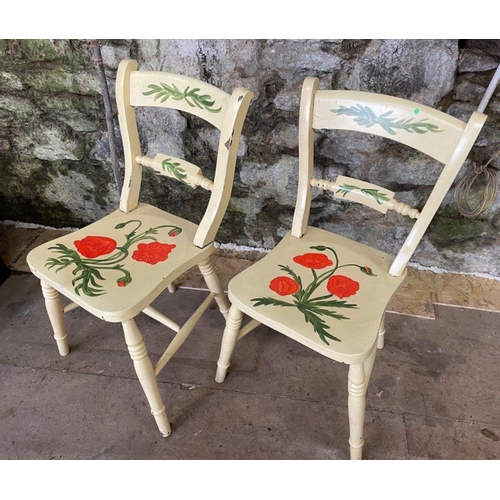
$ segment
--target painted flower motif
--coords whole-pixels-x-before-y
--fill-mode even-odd
[[[335,275],[330,277],[327,283],[327,289],[329,293],[338,297],[342,299],[356,294],[360,287],[358,282],[348,277],[341,275]]]
[[[177,245],[162,243],[156,241],[151,243],[142,243],[138,244],[137,249],[133,252],[132,257],[134,260],[147,263],[153,265],[163,261],[167,260],[169,254]]]
[[[122,277],[116,281],[118,287],[126,287],[130,281],[129,279],[128,281],[126,277]]]
[[[361,272],[367,275],[372,276],[376,276],[373,272],[371,268],[367,266],[361,266],[360,268]]]
[[[338,342],[342,342],[342,337],[331,334],[333,325],[330,319],[341,320],[348,320],[349,316],[342,314],[343,310],[358,309],[358,305],[342,299],[356,294],[360,289],[360,283],[346,276],[336,274],[339,269],[348,267],[356,268],[363,274],[370,276],[376,276],[370,266],[353,263],[341,264],[337,253],[334,248],[324,245],[315,245],[308,248],[318,251],[295,256],[292,261],[302,266],[310,269],[310,274],[306,272],[298,273],[288,265],[281,264],[277,265],[287,275],[274,278],[269,284],[269,288],[281,296],[292,295],[293,300],[289,300],[263,296],[252,298],[254,307],[266,306],[279,307],[295,307],[303,314],[305,322],[311,325],[313,329],[319,336],[322,342],[329,346],[328,339]],[[325,291],[318,293],[316,292],[325,285],[329,294],[325,295]],[[323,252],[331,252],[332,260]],[[320,273],[316,270],[328,268]],[[311,279],[307,278],[308,274]]]
[[[118,243],[114,239],[102,236],[87,236],[83,239],[74,241],[74,244],[80,254],[87,258],[96,258],[100,256],[108,254],[114,251]]]
[[[297,256],[293,258],[294,262],[295,262],[307,268],[314,269],[322,269],[329,266],[333,265],[333,262],[329,259],[327,255],[320,253],[305,253],[305,254]]]
[[[182,231],[181,228],[176,227],[176,228],[171,229],[168,233],[169,236],[172,237],[176,237]]]
[[[300,288],[299,284],[293,279],[289,277],[284,276],[280,276],[271,280],[269,286],[270,289],[278,294],[278,295],[283,296],[290,295],[296,293]]]
[[[114,239],[103,236],[89,236],[72,242],[77,251],[61,243],[56,244],[50,248],[57,257],[47,257],[45,265],[48,269],[55,269],[56,273],[71,266],[74,278],[72,284],[77,295],[83,294],[89,297],[96,297],[108,293],[102,283],[108,280],[108,272],[116,272],[120,274],[115,282],[117,287],[123,288],[132,283],[133,278],[124,260],[129,259],[133,246],[138,245],[132,257],[136,260],[152,264],[166,260],[170,252],[176,246],[156,242],[155,236],[160,229],[167,229],[169,235],[174,237],[182,233],[182,228],[176,225],[164,224],[149,228],[143,231],[139,232],[143,222],[137,218],[118,223],[113,229],[123,229],[131,225],[128,233],[124,235],[124,242],[119,246]],[[144,244],[138,244],[145,239],[156,243]]]

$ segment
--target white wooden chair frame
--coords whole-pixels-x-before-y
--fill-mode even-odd
[[[349,365],[348,384],[348,405],[351,459],[362,459],[365,396],[377,349],[384,346],[384,321],[387,304],[406,276],[406,267],[471,149],[486,119],[485,114],[474,112],[467,123],[436,110],[407,100],[376,94],[352,91],[319,90],[318,78],[306,77],[301,96],[299,127],[299,176],[297,200],[291,232],[266,256],[231,280],[229,284],[229,298],[232,303],[224,332],[217,368],[216,382],[224,382],[236,342],[260,324],[264,324],[329,358]],[[314,152],[314,131],[318,129],[340,129],[372,134],[398,141],[424,153],[444,164],[442,172],[421,212],[394,199],[394,194],[385,188],[362,181],[339,176],[334,182],[313,178]],[[382,212],[394,210],[415,220],[406,240],[395,257],[323,230],[308,226],[312,186],[331,191],[338,198],[358,202]],[[313,269],[313,284],[321,283],[313,258],[318,260],[317,268],[335,265],[333,273],[342,266],[347,276],[336,277],[331,286],[330,297],[358,296],[357,305],[322,297],[310,299],[312,286],[305,288],[304,275],[299,273],[296,262]],[[321,317],[322,323],[317,321],[313,331],[312,310],[320,301],[324,308],[334,303],[339,307],[351,307],[345,317]],[[244,313],[252,319],[241,328]],[[298,304],[305,310],[306,296],[308,309],[302,318]],[[286,275],[275,278],[278,267]],[[349,290],[333,289],[343,283]],[[316,254],[296,254],[316,249]],[[353,263],[340,266],[340,261]]]
[[[137,61],[125,60],[119,64],[116,82],[116,95],[125,160],[125,174],[119,209],[94,224],[34,249],[27,257],[31,270],[40,280],[48,314],[60,354],[64,356],[69,352],[68,336],[64,324],[63,314],[79,306],[103,320],[122,324],[126,342],[139,380],[145,393],[161,434],[166,437],[172,432],[159,389],[156,377],[186,339],[214,298],[222,314],[227,317],[229,303],[210,259],[214,246],[214,240],[230,199],[241,131],[253,94],[240,86],[231,95],[213,86],[193,78],[166,72],[137,71]],[[182,159],[160,154],[152,159],[141,154],[135,111],[136,106],[152,106],[175,109],[193,114],[209,122],[221,132],[214,179],[205,178],[198,167]],[[207,208],[199,226],[139,201],[142,167],[151,167],[160,174],[179,179],[194,188],[199,186],[211,192]],[[195,265],[199,267],[210,291],[208,296],[182,327],[150,305],[165,288],[174,291],[173,280]],[[141,311],[177,333],[155,366],[151,363],[141,334],[134,319]],[[176,244],[159,243],[156,239],[162,228],[164,236],[174,236]],[[72,300],[68,306],[62,308],[59,293]],[[155,245],[154,250],[162,252],[161,256],[151,256],[152,248],[147,245]],[[120,247],[116,245],[115,234],[126,242]],[[149,229],[137,235],[139,228],[148,225]],[[97,259],[102,253],[117,256]],[[118,275],[118,279],[109,279],[112,272]],[[138,241],[147,241],[142,248]]]

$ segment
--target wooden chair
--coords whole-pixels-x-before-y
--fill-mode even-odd
[[[213,86],[193,78],[165,72],[137,71],[137,61],[125,60],[119,64],[116,82],[116,95],[125,159],[125,175],[119,209],[89,226],[40,246],[31,251],[27,259],[31,270],[40,280],[48,313],[60,354],[64,356],[70,352],[62,314],[79,306],[105,321],[122,323],[126,342],[138,376],[161,434],[166,437],[171,430],[155,377],[183,343],[213,299],[226,317],[229,304],[210,260],[214,247],[214,239],[227,207],[231,192],[240,134],[253,94],[244,88],[237,88],[231,95]],[[203,176],[200,168],[184,160],[159,153],[154,159],[141,155],[135,112],[136,106],[172,108],[196,115],[219,129],[220,135],[214,181]],[[160,174],[180,180],[195,188],[200,187],[211,192],[205,214],[198,225],[139,201],[142,170],[146,165]],[[149,305],[167,286],[172,292],[174,280],[197,264],[211,292],[189,319],[181,326]],[[143,339],[134,319],[141,311],[177,333],[155,366],[150,361]],[[59,298],[59,292],[72,302],[63,308]]]
[[[384,345],[384,316],[387,305],[405,277],[407,265],[476,139],[486,119],[484,114],[474,112],[467,124],[446,114],[410,101],[383,95],[354,91],[318,90],[318,79],[309,76],[303,84],[299,124],[299,176],[297,201],[291,230],[270,253],[231,280],[229,286],[229,298],[232,303],[224,332],[215,380],[220,383],[224,381],[236,341],[262,323],[329,358],[350,365],[348,375],[348,405],[351,459],[360,459],[362,455],[365,396],[377,349]],[[314,131],[318,129],[339,129],[372,134],[397,141],[420,151],[444,164],[441,175],[421,212],[397,201],[390,190],[356,179],[340,176],[334,181],[313,178],[314,150]],[[312,186],[331,191],[336,198],[358,202],[381,212],[392,210],[416,220],[396,257],[360,243],[308,225]],[[244,313],[252,319],[241,328]]]

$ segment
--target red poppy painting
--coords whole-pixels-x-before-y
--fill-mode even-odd
[[[358,282],[348,277],[340,275],[335,276],[331,276],[328,281],[326,288],[330,294],[334,295],[341,299],[349,297],[357,293],[360,286]]]
[[[297,256],[293,258],[294,262],[311,269],[323,269],[332,265],[333,265],[333,261],[329,259],[327,255],[320,253],[305,253],[305,254]]]
[[[87,258],[96,258],[110,253],[114,251],[118,243],[114,239],[102,236],[87,236],[81,240],[74,241],[74,244],[80,254]]]
[[[134,251],[131,258],[137,261],[144,262],[149,264],[154,265],[167,259],[169,254],[176,246],[176,245],[157,242],[156,241],[151,243],[142,243],[137,246],[137,250]]]
[[[112,271],[120,275],[116,282],[116,286],[123,288],[127,287],[133,280],[131,274],[126,268],[125,264],[130,255],[132,248],[137,245],[131,256],[133,260],[151,265],[155,265],[166,260],[176,245],[158,242],[155,236],[161,228],[169,228],[168,235],[173,238],[182,233],[182,228],[169,224],[152,227],[142,232],[138,232],[143,222],[139,220],[129,220],[129,221],[117,224],[114,229],[118,230],[133,225],[129,233],[124,235],[125,241],[120,247],[116,240],[107,236],[97,235],[90,235],[78,240],[73,241],[76,251],[61,243],[49,248],[60,256],[48,258],[45,265],[50,269],[55,267],[55,273],[69,267],[73,267],[72,273],[73,277],[72,284],[77,295],[84,294],[90,297],[95,297],[107,293],[102,283],[107,280],[106,273]],[[150,243],[138,243],[148,239]]]
[[[356,295],[360,289],[360,283],[348,276],[335,274],[339,269],[351,267],[356,268],[367,276],[376,276],[370,267],[356,264],[340,264],[337,253],[333,248],[322,245],[311,246],[310,250],[317,250],[317,252],[309,252],[293,257],[293,262],[310,270],[311,276],[308,282],[288,265],[278,265],[288,276],[278,276],[272,279],[269,284],[269,289],[282,297],[291,296],[292,302],[271,297],[260,297],[251,299],[254,303],[254,307],[263,306],[294,307],[303,314],[306,323],[311,324],[314,330],[325,344],[329,344],[328,339],[339,342],[342,340],[329,332],[331,326],[324,318],[333,318],[337,320],[346,320],[350,318],[337,311],[344,309],[358,309],[357,303],[349,303],[342,299]],[[325,253],[329,251],[331,256]]]
[[[278,295],[283,296],[290,295],[296,293],[300,288],[299,284],[291,278],[286,276],[280,276],[275,278],[270,282],[269,287],[272,291],[276,292]]]

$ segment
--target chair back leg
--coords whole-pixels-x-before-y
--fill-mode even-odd
[[[155,419],[160,432],[164,438],[171,434],[171,428],[166,414],[165,407],[161,398],[153,366],[148,356],[147,350],[141,334],[134,320],[132,319],[122,323],[126,343],[136,371],[139,380],[150,405],[152,413]]]
[[[243,317],[243,313],[234,305],[232,305],[226,320],[226,326],[223,335],[220,354],[217,364],[217,370],[215,379],[217,383],[222,383],[226,376],[230,363],[231,356],[237,340]]]
[[[212,262],[209,257],[198,264],[198,266],[210,291],[215,293],[215,299],[219,307],[220,312],[222,313],[225,319],[227,319],[230,306],[229,302],[225,294],[219,278],[215,270]]]

